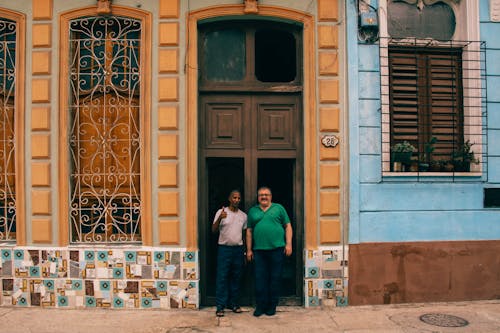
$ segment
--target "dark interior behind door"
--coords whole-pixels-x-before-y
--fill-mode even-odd
[[[297,254],[300,259],[299,249],[296,244],[297,228],[297,217],[296,207],[294,207],[295,163],[295,159],[258,159],[258,187],[266,186],[272,189],[272,201],[283,205],[287,212],[291,220],[294,231],[294,236],[292,240],[293,244],[293,251],[292,256],[286,258],[282,276],[281,291],[282,298],[280,303],[290,303],[286,297],[293,297],[297,294],[298,285],[296,267]]]
[[[218,233],[211,233],[210,230],[216,211],[223,206],[227,207],[228,203],[227,199],[229,194],[232,190],[237,189],[241,191],[242,199],[240,207],[245,212],[247,207],[244,207],[244,161],[242,158],[206,158],[207,186],[207,197],[208,205],[205,211],[207,215],[205,219],[207,225],[200,231],[205,239],[206,251],[200,251],[201,262],[206,263],[201,268],[203,278],[201,281],[203,290],[205,290],[203,303],[209,305],[215,305],[215,300],[216,271],[217,263],[217,249]],[[247,267],[243,275],[241,298],[241,304],[251,304],[249,297],[251,293],[247,289],[251,288],[250,267]]]

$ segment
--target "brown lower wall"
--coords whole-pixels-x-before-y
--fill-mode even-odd
[[[500,299],[500,241],[449,241],[442,242],[371,243],[349,245],[349,305],[355,305],[443,301],[454,301],[488,299]]]

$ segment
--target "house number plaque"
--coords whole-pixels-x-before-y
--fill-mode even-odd
[[[490,0],[490,17],[491,21],[496,22],[500,22],[500,0]]]
[[[332,147],[332,148],[338,145],[339,141],[339,139],[334,135],[324,135],[321,140],[322,144],[326,147]]]

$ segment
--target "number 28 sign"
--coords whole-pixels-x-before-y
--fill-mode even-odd
[[[321,140],[322,144],[326,147],[334,147],[338,145],[339,141],[339,140],[336,136],[332,135],[324,135]]]

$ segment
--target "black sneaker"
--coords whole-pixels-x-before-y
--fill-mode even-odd
[[[276,313],[276,307],[272,307],[268,309],[265,313],[266,315],[271,316],[275,315]]]
[[[253,316],[258,317],[259,317],[264,314],[264,311],[260,308],[257,307],[253,313]]]
[[[218,308],[215,311],[215,315],[218,317],[224,317],[224,308],[220,307],[216,307]]]

